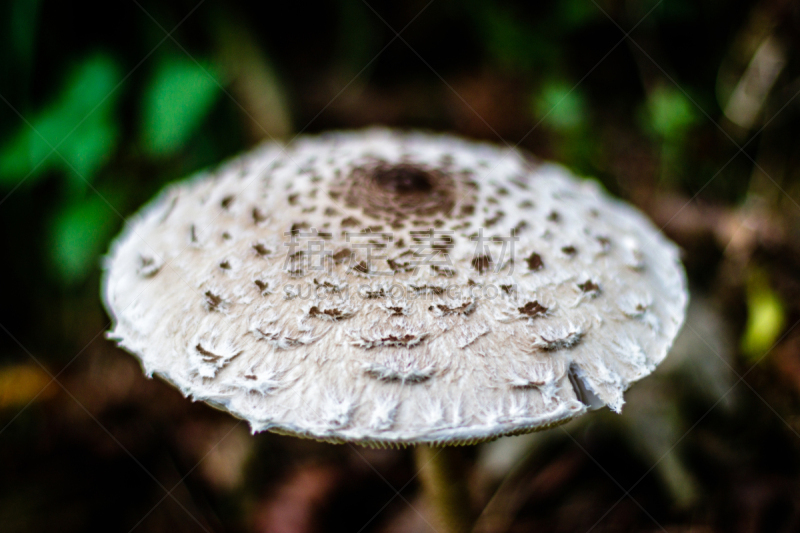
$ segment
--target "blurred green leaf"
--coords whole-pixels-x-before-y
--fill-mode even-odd
[[[678,90],[664,86],[659,86],[648,94],[647,109],[647,125],[649,129],[665,139],[671,141],[681,140],[685,135],[690,127],[698,120],[695,107],[683,93]]]
[[[561,25],[571,29],[579,28],[602,16],[602,12],[594,3],[583,0],[560,0],[555,6]]]
[[[563,81],[547,81],[534,98],[533,106],[536,118],[543,121],[546,125],[557,131],[574,131],[584,126],[587,114],[586,103],[582,93],[577,88],[573,89],[572,85]]]
[[[165,156],[180,150],[210,111],[219,93],[219,86],[210,65],[205,62],[196,63],[188,58],[171,57],[163,60],[158,66],[144,94],[143,109],[143,146],[147,153],[154,156]]]
[[[62,153],[70,154],[69,158],[73,172],[88,179],[96,173],[116,146],[119,131],[117,125],[110,120],[111,116],[97,115],[92,114],[70,137],[65,140],[60,149]]]
[[[115,148],[118,137],[118,128],[114,119],[116,97],[115,90],[121,78],[120,70],[116,62],[108,56],[98,54],[86,59],[71,71],[66,82],[54,101],[33,116],[29,124],[23,122],[16,133],[0,147],[0,186],[12,187],[30,175],[36,178],[51,169],[61,170],[75,186],[83,187],[86,181],[90,181]]]
[[[553,47],[548,35],[529,26],[523,17],[518,16],[513,10],[489,1],[482,0],[470,2],[466,4],[471,10],[473,17],[485,43],[486,48],[500,66],[507,69],[515,69],[530,70],[535,66],[544,63],[554,63],[561,50],[557,47]]]
[[[746,300],[748,311],[747,323],[741,341],[741,349],[744,355],[751,359],[757,359],[764,355],[774,344],[783,330],[786,320],[786,315],[784,305],[779,296],[770,286],[766,274],[759,270],[755,270],[749,277],[746,290]]]
[[[56,277],[65,284],[73,284],[82,280],[99,264],[99,258],[111,236],[117,229],[115,222],[117,215],[113,210],[100,196],[93,194],[85,200],[69,205],[56,216],[51,227],[50,256]]]

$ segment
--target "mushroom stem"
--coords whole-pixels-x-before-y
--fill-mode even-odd
[[[447,446],[435,446],[424,444],[415,446],[415,458],[425,494],[432,503],[439,522],[439,530],[443,533],[465,533],[470,531],[472,522],[469,506],[470,499],[467,489],[466,478],[458,460],[457,450]]]

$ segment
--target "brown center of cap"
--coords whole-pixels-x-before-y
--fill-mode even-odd
[[[430,192],[434,187],[434,176],[429,172],[422,168],[407,164],[399,164],[401,165],[377,167],[372,174],[372,181],[380,187],[385,190],[395,194],[401,195]]]
[[[349,207],[361,208],[364,214],[372,218],[388,220],[394,228],[408,220],[440,216],[450,216],[455,205],[459,203],[460,177],[452,174],[448,169],[406,162],[393,163],[383,160],[372,160],[362,166],[355,167],[349,175],[344,174],[331,185],[331,197],[344,203]]]

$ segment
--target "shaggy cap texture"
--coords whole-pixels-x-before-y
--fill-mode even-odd
[[[678,251],[638,210],[606,195],[595,182],[576,179],[564,167],[540,163],[519,152],[447,136],[374,130],[305,137],[288,148],[271,143],[213,170],[170,187],[129,222],[107,258],[104,286],[105,305],[115,320],[110,337],[140,359],[147,375],[159,374],[193,398],[210,402],[248,421],[254,431],[270,430],[325,440],[371,444],[466,443],[553,426],[604,404],[619,412],[625,388],[651,372],[666,355],[684,319],[688,293]]]

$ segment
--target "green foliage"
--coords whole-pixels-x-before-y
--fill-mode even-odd
[[[580,28],[597,19],[602,16],[602,12],[591,1],[579,0],[560,0],[556,5],[556,14],[559,27],[574,29]]]
[[[555,77],[544,82],[532,98],[532,106],[533,122],[548,130],[555,158],[582,173],[592,174],[596,171],[590,161],[597,149],[597,136],[592,127],[590,109],[582,87],[559,77]]]
[[[688,171],[686,164],[686,157],[687,142],[692,128],[698,123],[699,111],[695,105],[682,91],[671,85],[659,84],[648,93],[646,101],[640,113],[641,128],[657,141],[661,152],[661,180],[674,184],[683,181],[691,181],[691,177],[697,173]]]
[[[602,16],[602,12],[591,2],[580,0],[562,0],[551,7],[543,4],[529,6],[524,10],[517,6],[512,7],[498,2],[486,0],[472,0],[465,4],[474,19],[477,30],[481,34],[484,46],[494,62],[504,69],[529,73],[540,76],[543,69],[551,72],[563,65],[564,48],[554,44],[572,32],[579,30]]]
[[[118,106],[123,79],[119,62],[108,54],[91,54],[69,69],[65,81],[52,92],[49,101],[19,121],[0,147],[0,188],[10,190],[22,183],[32,184],[50,171],[62,176],[67,194],[61,195],[54,204],[55,211],[49,213],[50,221],[46,239],[49,264],[45,269],[53,280],[65,285],[73,285],[83,280],[97,267],[100,257],[117,226],[118,213],[103,198],[87,190],[87,184],[96,180],[103,167],[116,152],[121,134]],[[207,63],[197,64],[190,59],[169,57],[158,64],[142,96],[144,125],[141,143],[147,155],[152,158],[170,155],[181,149],[207,116],[220,91]],[[113,182],[104,189],[107,196],[125,200],[127,188],[123,182]],[[20,41],[20,53],[26,52],[28,45]]]
[[[539,92],[533,98],[534,116],[544,124],[557,131],[574,131],[583,127],[586,122],[587,112],[585,99],[580,89],[562,80],[552,80],[545,83]]]
[[[694,104],[678,89],[666,86],[659,86],[648,94],[646,125],[648,129],[666,141],[679,141],[686,137],[688,130],[698,121],[697,110]]]
[[[11,188],[29,177],[36,178],[53,169],[61,171],[73,187],[83,188],[86,182],[91,181],[115,148],[120,133],[114,119],[117,96],[116,89],[121,79],[119,66],[113,59],[105,55],[99,54],[87,58],[73,68],[55,99],[33,115],[29,122],[22,122],[10,139],[0,147],[0,187]]]
[[[743,354],[752,360],[759,360],[774,345],[784,328],[786,321],[785,307],[780,297],[770,286],[766,273],[758,269],[754,269],[747,282],[746,293],[746,300],[748,311],[748,317],[744,332],[741,339],[741,349]]]
[[[173,154],[182,148],[210,111],[220,92],[220,86],[210,65],[204,62],[197,63],[187,57],[166,57],[158,65],[143,95],[142,116],[143,116],[142,145],[145,151],[152,156],[165,156]]]
[[[518,69],[528,71],[545,61],[552,59],[556,50],[548,46],[548,39],[539,31],[535,31],[511,9],[499,5],[493,2],[480,1],[469,3],[478,30],[482,35],[488,52],[494,61],[504,68],[509,70]]]
[[[108,240],[117,229],[118,214],[100,195],[92,194],[85,199],[68,205],[55,215],[51,228],[51,234],[48,240],[53,277],[59,281],[69,285],[83,280],[91,269],[95,266]]]

